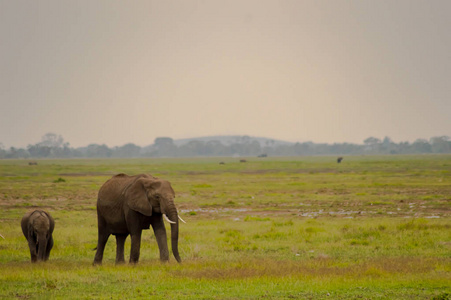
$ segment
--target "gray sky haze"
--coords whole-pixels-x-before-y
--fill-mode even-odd
[[[252,135],[290,141],[339,142],[362,143],[369,135],[381,138],[388,136],[397,142],[451,134],[451,1],[426,1],[410,0],[388,1],[305,1],[299,0],[181,1],[14,1],[0,0],[0,142],[6,147],[22,147],[39,142],[44,133],[52,132],[62,135],[73,147],[86,146],[91,143],[119,146],[130,142],[142,146],[151,144],[156,137],[167,136],[175,139],[212,135]]]

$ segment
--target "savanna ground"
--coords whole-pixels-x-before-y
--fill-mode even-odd
[[[11,299],[127,299],[140,298],[165,299],[451,299],[451,155],[416,156],[363,156],[347,157],[338,165],[333,157],[249,158],[245,164],[234,158],[90,160],[38,160],[38,165],[29,166],[26,160],[0,160],[0,232],[6,239],[0,239],[0,298]],[[169,180],[177,194],[176,203],[187,224],[181,224],[179,245],[183,263],[178,265],[173,258],[166,264],[160,263],[157,245],[152,231],[144,231],[139,265],[115,265],[115,238],[110,236],[102,266],[92,266],[97,240],[96,197],[99,187],[111,176],[121,172],[129,174],[147,173]],[[36,207],[47,209],[55,217],[54,247],[47,263],[31,264],[27,244],[20,228],[20,220],[25,212]],[[127,238],[126,251],[128,257],[130,244]]]

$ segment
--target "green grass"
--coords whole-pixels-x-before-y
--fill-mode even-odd
[[[245,164],[234,158],[91,160],[38,160],[38,166],[29,166],[25,160],[0,160],[0,232],[6,239],[0,239],[0,299],[50,299],[125,299],[129,298],[178,299],[361,299],[451,299],[451,193],[451,155],[422,156],[363,156],[347,157],[343,163],[337,164],[334,157],[308,157],[248,158]],[[103,266],[92,266],[97,241],[96,200],[98,188],[111,176],[121,172],[130,174],[147,173],[169,180],[176,192],[176,203],[187,224],[181,224],[179,246],[183,263],[178,265],[173,258],[168,264],[161,264],[155,239],[151,231],[144,231],[139,265],[114,266],[115,241],[112,236],[106,246]],[[31,264],[27,245],[20,228],[20,219],[26,211],[36,207],[46,208],[55,218],[55,246],[47,263]],[[126,244],[127,257],[130,249],[129,238]]]

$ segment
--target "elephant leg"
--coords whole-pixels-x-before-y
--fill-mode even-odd
[[[125,241],[128,235],[118,235],[120,234],[116,235],[116,264],[124,263],[125,262],[124,255],[124,249]]]
[[[28,243],[30,251],[31,258],[31,262],[37,262],[38,245],[37,244],[32,238],[29,238]]]
[[[101,264],[103,259],[104,249],[110,235],[110,233],[102,231],[99,227],[98,237],[97,252],[96,250],[95,258],[93,264]]]
[[[53,238],[51,235],[50,238],[49,238],[47,246],[45,255],[44,260],[45,261],[47,261],[49,258],[50,252],[53,247],[54,241],[53,243]]]
[[[140,230],[139,232],[132,234],[131,235],[131,244],[130,261],[128,262],[133,263],[138,263],[139,258],[140,254],[140,250],[141,236],[142,232]]]
[[[165,227],[162,216],[155,216],[152,221],[151,223],[157,242],[159,248],[160,256],[160,261],[165,262],[169,261],[169,254],[167,240],[167,236]]]

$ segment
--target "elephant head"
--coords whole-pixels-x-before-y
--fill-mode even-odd
[[[138,179],[128,188],[126,197],[128,206],[131,209],[147,216],[152,216],[153,213],[161,213],[171,225],[171,241],[173,254],[177,261],[181,263],[181,260],[178,249],[179,224],[178,219],[182,220],[178,214],[176,207],[174,203],[175,193],[171,185],[168,181],[148,176],[150,177],[142,177]]]
[[[28,241],[31,257],[32,262],[39,261],[44,261],[48,260],[50,251],[53,245],[53,239],[52,235],[54,227],[54,221],[52,217],[46,212],[42,210],[36,210],[26,214],[22,219],[21,224],[24,235]]]

